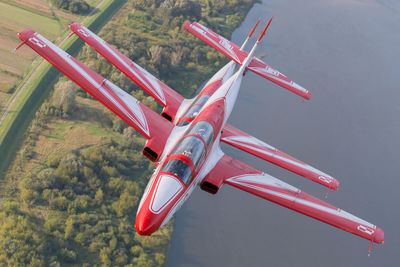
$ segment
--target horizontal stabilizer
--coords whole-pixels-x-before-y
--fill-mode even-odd
[[[267,64],[255,56],[248,66],[247,69],[261,76],[282,87],[308,100],[309,100],[311,96],[311,92],[296,83],[292,81],[284,75],[277,70],[271,67]]]
[[[331,189],[338,190],[339,181],[327,174],[320,171],[305,163],[300,161],[289,155],[284,153],[260,140],[238,129],[231,125],[226,124],[221,135],[221,141],[246,152],[286,169]]]
[[[246,57],[248,53],[246,51],[242,51],[240,47],[239,47],[222,36],[219,35],[202,25],[194,21],[191,25],[189,22],[184,25],[184,29],[201,40],[206,43],[232,60],[241,65]]]
[[[174,126],[151,109],[143,104],[133,97],[80,62],[39,34],[29,29],[25,29],[17,35],[21,40],[49,62],[87,92],[125,121],[147,139],[151,139],[163,146]]]
[[[165,107],[168,107],[170,115],[174,116],[184,99],[181,95],[169,87],[164,83],[155,77],[147,71],[135,63],[99,37],[84,26],[78,23],[74,23],[70,25],[71,31],[76,34],[85,42],[94,49],[106,59],[150,95],[158,102]]]
[[[232,60],[241,65],[248,54],[235,44],[204,26],[196,22],[191,23],[193,24],[187,23],[184,25],[184,29],[206,43]],[[311,92],[302,87],[288,78],[277,70],[271,67],[257,57],[254,57],[247,67],[247,69],[261,76],[286,89],[306,99],[310,99],[311,96]]]
[[[383,230],[368,222],[308,194],[278,179],[260,171],[242,162],[227,155],[224,155],[209,174],[209,180],[213,176],[223,179],[224,183],[254,195],[318,220],[377,243],[384,243],[384,234]]]

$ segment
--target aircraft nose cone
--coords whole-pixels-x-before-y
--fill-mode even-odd
[[[146,212],[141,212],[137,215],[136,219],[135,228],[137,232],[141,235],[150,235],[156,231],[157,229],[156,223],[155,222],[151,215]]]
[[[31,29],[25,29],[18,33],[18,35],[19,39],[24,42],[25,41],[27,41],[29,37],[31,37],[34,33],[35,32]]]
[[[155,181],[150,189],[148,194],[144,196],[143,202],[137,215],[136,218],[135,228],[140,235],[150,235],[156,231],[162,224],[166,222],[167,216],[178,201],[179,197],[183,194],[184,186],[178,179],[170,175],[160,175]]]

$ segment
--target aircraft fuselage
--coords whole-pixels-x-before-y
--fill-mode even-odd
[[[195,188],[215,165],[223,155],[219,146],[219,136],[236,100],[240,84],[232,75],[235,67],[235,62],[230,62],[214,75],[204,87],[198,96],[185,106],[174,122],[179,126],[176,131],[172,133],[168,141],[171,145],[161,157],[142,197],[136,218],[135,228],[139,234],[150,235],[170,220],[175,213],[188,198]]]

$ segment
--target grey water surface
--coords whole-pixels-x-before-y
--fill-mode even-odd
[[[339,192],[330,192],[327,201],[380,227],[385,231],[385,245],[374,245],[372,255],[368,257],[368,241],[231,187],[225,185],[216,196],[197,189],[181,210],[177,213],[168,262],[169,267],[190,266],[400,266],[400,118],[400,0],[265,0],[252,8],[242,25],[233,33],[232,40],[239,45],[260,15],[264,23],[273,13],[275,17],[262,43],[257,51],[257,55],[265,55],[264,60],[296,82],[312,91],[311,100],[303,103],[299,97],[250,72],[246,74],[236,106],[229,120],[231,124],[315,167],[336,177],[341,183]],[[235,149],[223,145],[223,151],[315,196],[323,198],[325,188],[308,180]]]

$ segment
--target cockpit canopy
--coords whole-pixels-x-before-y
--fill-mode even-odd
[[[187,164],[187,163],[181,160],[177,159],[173,159],[166,161],[162,169],[162,172],[168,172],[173,174],[179,178],[187,185],[191,182],[193,174],[192,173],[191,169]]]
[[[180,122],[176,125],[180,126],[184,126],[187,125],[196,118],[198,114],[203,106],[207,101],[210,97],[209,95],[199,95],[195,100],[193,103],[185,113],[180,120]]]
[[[178,177],[187,185],[192,181],[194,173],[192,172],[196,172],[199,166],[209,149],[214,137],[214,130],[211,124],[206,121],[199,121],[190,127],[186,132],[184,136],[178,143],[172,152],[171,152],[163,166],[161,171],[171,173]]]

